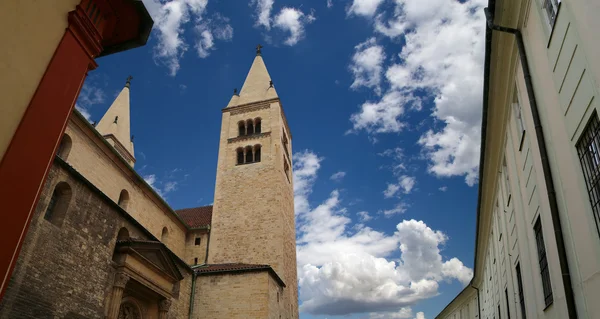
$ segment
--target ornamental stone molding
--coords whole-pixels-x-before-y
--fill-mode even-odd
[[[258,139],[271,135],[271,132],[265,132],[263,133],[248,135],[239,136],[234,138],[229,138],[228,140],[228,144],[237,142],[249,140]]]
[[[246,104],[223,109],[222,111],[223,113],[228,112],[232,115],[234,115],[246,113],[255,111],[263,109],[267,109],[270,108],[270,103],[275,102],[280,100],[277,98],[275,99],[274,99],[263,101],[258,104],[256,103]]]
[[[123,288],[124,289],[126,285],[130,278],[129,275],[126,274],[122,272],[118,272],[115,277],[115,279],[114,286],[116,287]]]
[[[159,311],[162,312],[168,312],[172,304],[172,301],[169,299],[162,299],[159,303]]]

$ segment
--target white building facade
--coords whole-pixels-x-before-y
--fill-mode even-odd
[[[480,171],[474,274],[472,281],[436,318],[452,319],[551,318],[555,319],[600,318],[600,184],[600,123],[598,109],[600,103],[600,0],[489,0],[488,9]]]

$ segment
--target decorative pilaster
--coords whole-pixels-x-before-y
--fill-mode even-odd
[[[171,306],[172,302],[170,299],[164,299],[159,302],[159,315],[158,319],[167,319],[168,312]]]
[[[128,275],[122,272],[116,274],[114,283],[112,291],[112,295],[110,303],[109,308],[107,319],[117,319],[119,314],[123,293],[126,285],[130,278]]]

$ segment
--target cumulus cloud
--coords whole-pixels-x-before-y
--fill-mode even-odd
[[[407,308],[421,300],[437,295],[439,281],[453,279],[463,280],[473,274],[456,258],[444,262],[439,249],[448,239],[441,231],[434,231],[421,221],[405,220],[397,224],[395,233],[389,234],[352,222],[339,191],[333,190],[325,201],[313,208],[308,203],[308,197],[317,178],[317,173],[323,159],[310,151],[304,151],[294,156],[295,179],[301,179],[301,186],[295,189],[295,198],[304,203],[298,217],[297,261],[301,306],[301,311],[317,315],[345,315],[355,313],[368,313],[373,318],[401,318],[410,312]],[[367,212],[360,212],[358,216],[368,216]]]
[[[394,215],[401,214],[403,214],[407,210],[409,206],[407,203],[403,202],[399,202],[391,209],[389,209],[381,211],[382,214],[386,217],[390,217]]]
[[[274,0],[253,0],[248,4],[256,6],[256,19],[255,26],[264,26],[268,31],[271,27],[271,13],[274,2]]]
[[[360,221],[362,222],[366,222],[372,220],[372,215],[371,217],[367,211],[361,211],[356,214],[360,217]]]
[[[373,37],[364,42],[357,45],[349,67],[354,77],[354,80],[351,86],[352,89],[356,89],[362,87],[372,88],[378,94],[382,93],[380,85],[382,76],[383,66],[385,55],[383,46],[377,44],[377,40]]]
[[[90,110],[93,106],[104,102],[106,96],[103,90],[92,83],[92,81],[86,81],[80,92],[78,99],[75,106],[78,111],[90,122],[92,122],[91,117]]]
[[[154,57],[156,61],[167,66],[170,75],[175,76],[180,68],[179,62],[190,45],[184,41],[184,26],[192,21],[195,25],[196,34],[195,47],[199,57],[203,58],[209,56],[209,51],[214,45],[214,36],[211,30],[207,28],[209,24],[203,22],[208,0],[172,0],[167,2],[158,0],[143,0],[146,7],[155,22],[153,34],[157,37],[157,43],[154,49]]]
[[[398,191],[400,188],[400,186],[396,184],[389,184],[388,183],[387,188],[384,192],[384,197],[386,198],[390,198],[394,196]]]
[[[196,34],[197,34],[195,46],[198,56],[202,58],[206,58],[210,55],[211,51],[215,49],[215,45],[214,40],[217,39],[227,41],[231,40],[233,37],[233,29],[229,23],[229,19],[218,14],[216,14],[212,19],[208,19],[195,27]]]
[[[164,195],[162,191],[158,186],[157,179],[155,174],[151,174],[143,176],[143,178],[147,184],[153,188],[157,194],[158,194],[162,197],[164,197]]]
[[[337,172],[332,175],[331,175],[330,179],[334,181],[340,181],[345,177],[346,173],[347,172],[340,171],[338,172]]]
[[[351,116],[354,131],[365,130],[370,134],[400,132],[405,125],[403,115],[407,109],[420,110],[423,103],[433,100],[432,120],[442,124],[439,128],[431,129],[425,132],[418,141],[429,161],[429,172],[439,177],[464,176],[467,184],[472,185],[477,182],[477,173],[479,154],[481,103],[485,22],[483,12],[486,1],[482,0],[450,1],[440,0],[396,0],[395,10],[381,13],[374,18],[375,31],[390,38],[403,37],[405,44],[397,55],[398,60],[384,70],[387,92],[378,100],[365,102],[357,113]]]
[[[290,7],[283,7],[274,19],[274,26],[290,34],[284,42],[287,45],[292,46],[296,44],[304,37],[305,29],[305,25],[313,22],[316,18],[312,12],[307,15],[298,9]]]
[[[383,0],[354,0],[350,6],[347,11],[348,16],[353,14],[357,15],[369,17],[373,16],[376,12],[380,4],[383,3]]]
[[[412,309],[409,307],[404,307],[399,310],[400,311],[392,312],[387,312],[371,313],[369,317],[369,319],[409,319],[413,318]]]

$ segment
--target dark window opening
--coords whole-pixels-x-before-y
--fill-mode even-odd
[[[260,145],[256,145],[258,146],[255,146],[254,157],[254,161],[256,162],[260,162],[261,160],[261,149]]]
[[[255,133],[254,130],[254,125],[252,121],[250,120],[248,120],[247,125],[247,135],[251,135]]]
[[[505,292],[505,294],[507,314],[507,318],[509,319],[511,318],[510,315],[510,308],[509,304],[508,291],[506,287]]]
[[[125,210],[126,210],[129,202],[129,195],[127,191],[126,190],[122,190],[119,197],[118,201],[118,205]]]
[[[526,311],[524,299],[524,295],[522,279],[520,264],[521,263],[517,263],[516,270],[517,281],[518,287],[519,300],[522,319],[526,319]]]
[[[253,153],[251,148],[249,146],[245,151],[245,163],[252,163],[253,161]]]
[[[123,227],[119,230],[119,231],[117,235],[117,240],[126,240],[130,238],[129,232],[127,228]]]
[[[255,132],[256,134],[260,134],[261,132],[261,120],[259,119],[255,119]]]
[[[246,131],[245,124],[244,122],[240,122],[239,124],[238,122],[238,130],[239,136],[243,136],[246,135]]]
[[[242,150],[241,148],[237,150],[237,164],[243,164],[244,162],[244,153],[243,148]]]
[[[194,265],[197,265],[198,263],[198,258],[196,258],[198,257],[194,258]]]
[[[594,218],[599,235],[600,233],[600,135],[600,123],[596,112],[594,112],[591,117],[576,146],[578,154],[583,171]]]
[[[66,214],[72,194],[71,187],[65,182],[59,182],[56,186],[53,192],[43,218],[54,224],[60,226],[65,218]]]
[[[538,253],[539,263],[542,280],[542,284],[543,288],[545,307],[549,306],[553,301],[552,288],[550,278],[544,240],[540,217],[539,216],[534,226],[534,230],[535,234]]]
[[[64,135],[61,141],[57,150],[57,154],[56,155],[66,161],[70,152],[72,145],[72,141],[69,135],[65,134]]]
[[[201,241],[201,239],[202,238],[199,237],[195,238],[195,244],[196,246],[200,245]]]
[[[500,304],[498,304],[498,319],[501,319],[501,311]]]
[[[161,242],[165,243],[167,241],[168,237],[168,231],[167,227],[163,227],[163,229],[161,235]]]
[[[545,0],[543,6],[544,10],[545,9],[550,27],[553,28],[555,21],[558,9],[558,5],[557,0]]]

